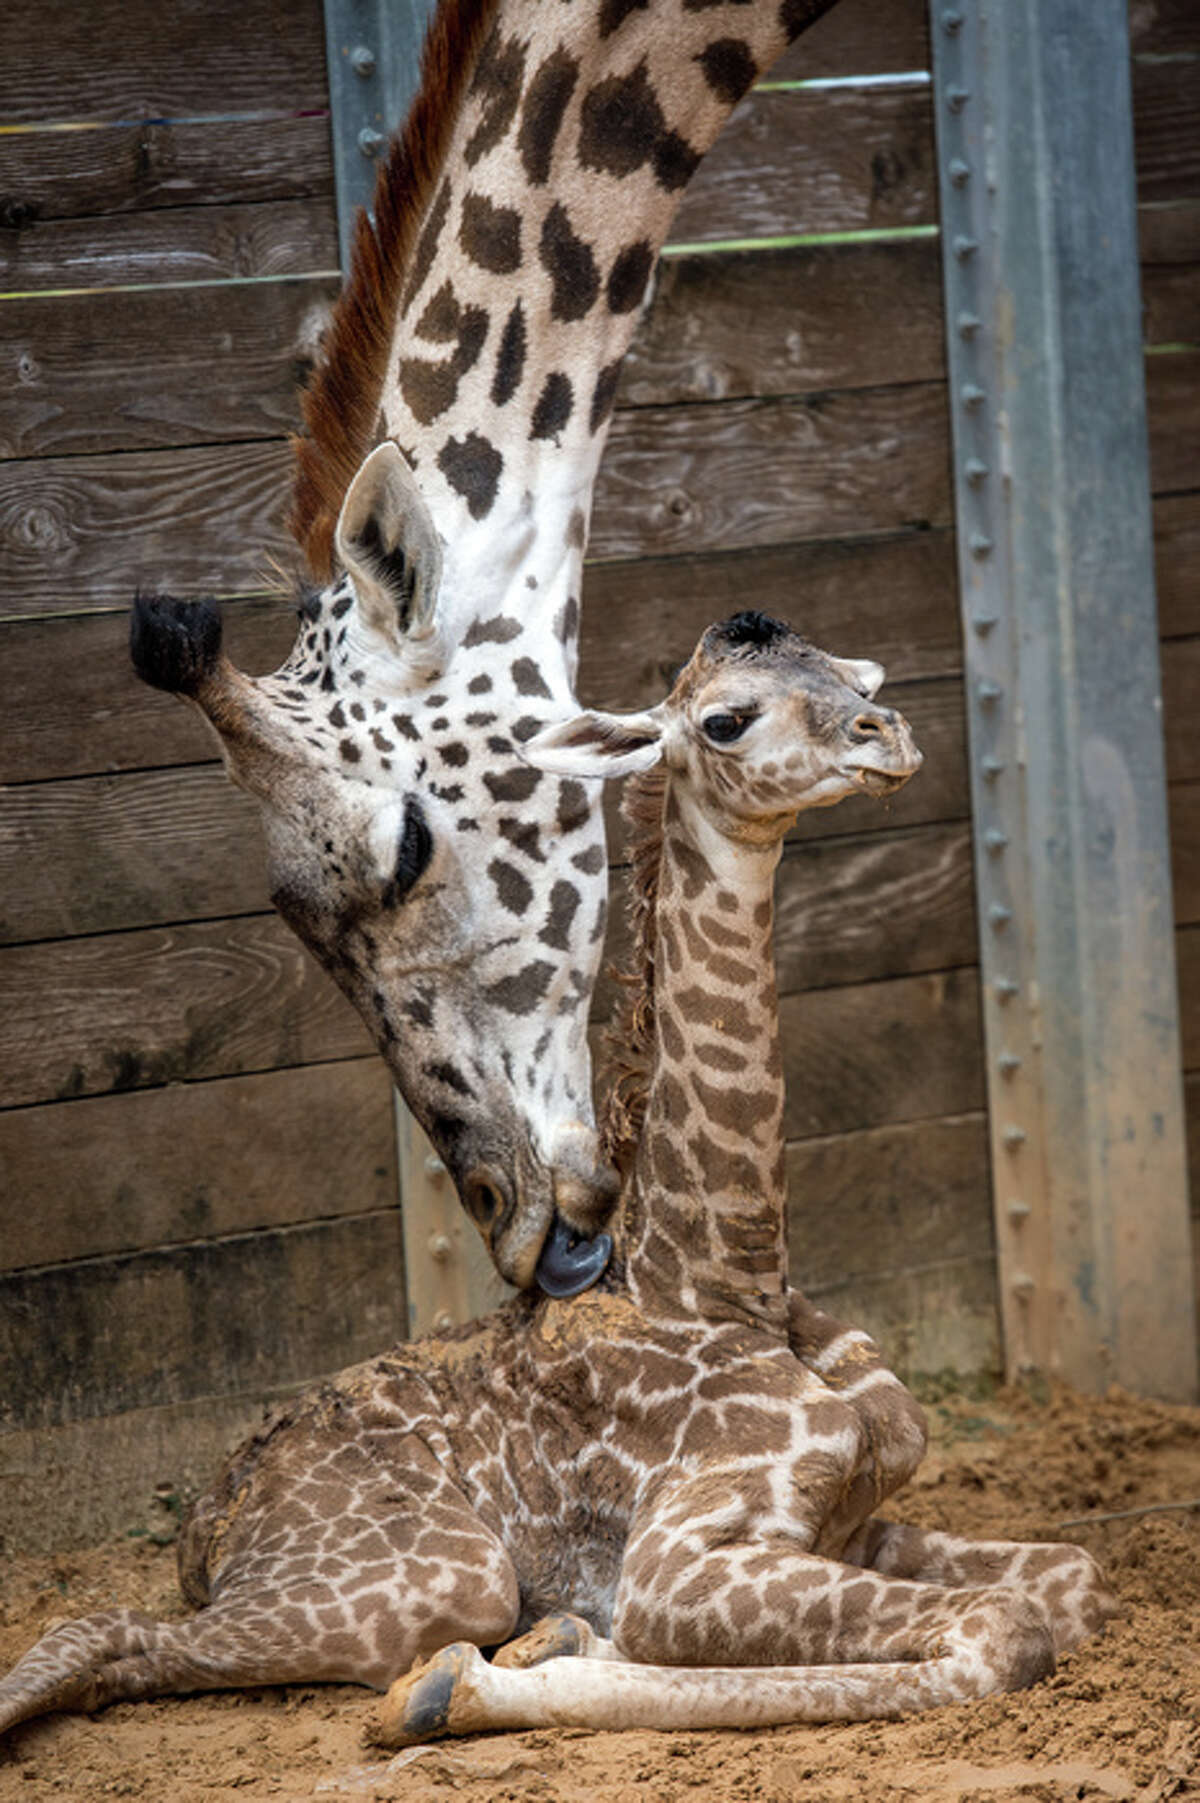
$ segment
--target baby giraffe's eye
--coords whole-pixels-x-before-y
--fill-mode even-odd
[[[751,714],[729,713],[716,713],[706,717],[702,723],[702,730],[711,741],[722,744],[734,742],[744,734],[755,717]]]

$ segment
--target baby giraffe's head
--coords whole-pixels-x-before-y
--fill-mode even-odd
[[[775,845],[801,810],[831,805],[856,792],[890,796],[921,767],[922,757],[902,716],[872,700],[885,678],[883,669],[872,661],[839,659],[816,648],[788,626],[760,613],[744,612],[708,629],[662,704],[631,716],[588,711],[544,729],[523,748],[526,757],[541,768],[576,776],[622,776],[663,762],[673,776],[676,795],[690,796],[700,816],[726,838],[756,845]]]

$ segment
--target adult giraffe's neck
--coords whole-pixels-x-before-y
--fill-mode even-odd
[[[781,843],[758,844],[727,838],[667,781],[655,924],[654,983],[655,1028],[646,1111],[634,1167],[625,1191],[620,1235],[631,1294],[649,1311],[726,1320],[752,1320],[784,1335],[787,1324],[786,1194],[783,1131],[784,1090],[772,943],[773,884]]]
[[[584,8],[501,0],[472,74],[462,82],[444,155],[429,178],[427,197],[403,279],[381,399],[384,430],[407,452],[449,551],[443,599],[467,623],[495,608],[573,635],[592,490],[624,357],[661,247],[685,185],[738,98],[829,0],[778,0],[740,7],[735,23],[694,0],[659,0],[651,7],[615,0]]]

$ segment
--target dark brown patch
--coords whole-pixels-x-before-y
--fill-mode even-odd
[[[733,106],[751,86],[758,75],[758,66],[746,40],[731,37],[713,40],[695,60],[700,64],[709,88],[727,105]]]
[[[423,286],[432,264],[449,212],[452,192],[450,182],[443,181],[426,219],[411,262],[409,276],[401,302],[400,310],[402,314],[408,310]]]
[[[570,943],[570,930],[580,903],[579,893],[574,883],[561,879],[553,883],[545,922],[539,934],[539,940],[555,949],[568,950]]]
[[[530,81],[523,107],[517,143],[527,178],[533,186],[542,186],[549,180],[554,145],[579,74],[579,62],[564,49],[558,49],[542,63]]]
[[[560,780],[557,805],[557,820],[560,831],[565,835],[579,829],[588,820],[590,813],[587,791],[580,782],[570,778]]]
[[[527,350],[527,333],[522,305],[519,299],[512,308],[506,321],[497,356],[490,397],[496,406],[504,406],[513,396],[519,387],[523,374]]]
[[[529,767],[519,767],[499,774],[485,773],[483,781],[494,801],[503,802],[523,802],[531,796],[541,779],[541,772]]]
[[[555,966],[545,961],[533,961],[515,974],[483,989],[484,999],[514,1014],[526,1015],[532,1012],[544,996],[554,974]]]
[[[438,756],[449,766],[459,768],[465,766],[469,758],[469,752],[467,746],[459,742],[451,742],[438,747]]]
[[[521,696],[552,699],[551,692],[543,679],[536,661],[528,656],[514,660],[511,666],[511,674],[517,691]]]
[[[520,621],[510,616],[497,615],[481,621],[474,621],[464,636],[462,643],[464,650],[488,643],[504,644],[510,642],[521,634],[522,626]],[[472,679],[469,685],[469,693],[481,693],[489,691],[493,685],[490,675],[481,675]]]
[[[531,439],[557,439],[570,420],[574,400],[571,382],[564,372],[554,371],[547,376],[534,409],[529,435]]]
[[[488,867],[488,873],[496,889],[499,900],[506,909],[516,915],[524,914],[533,896],[532,886],[522,873],[504,860],[494,858]]]
[[[515,37],[502,43],[497,29],[487,40],[480,54],[470,93],[484,96],[482,117],[464,150],[465,161],[471,168],[506,135],[518,108],[527,51]]]
[[[654,252],[649,240],[642,239],[625,246],[617,255],[610,270],[606,285],[606,297],[609,308],[615,314],[621,315],[632,311],[640,305],[647,288],[654,262]]]
[[[589,422],[590,431],[594,434],[609,419],[616,396],[623,359],[618,358],[601,368],[595,383],[590,411]]]
[[[502,837],[517,850],[534,862],[545,863],[545,856],[540,847],[540,830],[536,823],[510,820],[502,820],[499,824],[499,831]]]
[[[597,83],[585,96],[582,107],[578,155],[582,165],[623,179],[645,165],[655,154],[666,127],[662,109],[648,77],[644,58],[627,76],[612,75]]]
[[[479,267],[496,274],[508,274],[518,269],[521,257],[521,220],[517,209],[496,204],[485,195],[472,192],[464,195],[459,233],[459,241],[466,255]]]
[[[450,484],[466,501],[472,518],[478,520],[486,517],[494,503],[503,466],[502,454],[482,435],[472,431],[462,442],[451,436],[437,457],[438,466]]]
[[[744,1135],[757,1126],[774,1120],[778,1110],[779,1099],[774,1087],[758,1094],[748,1091],[745,1085],[724,1089],[708,1084],[693,1071],[691,1075],[692,1088],[710,1121],[734,1134]]]
[[[558,201],[551,207],[543,225],[539,247],[539,258],[552,282],[551,313],[553,320],[572,322],[584,318],[595,302],[599,291],[600,280],[593,254],[589,246],[573,232],[566,209]]]

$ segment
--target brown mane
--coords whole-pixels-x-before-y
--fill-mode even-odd
[[[349,276],[333,310],[317,365],[301,400],[307,435],[294,440],[296,467],[289,524],[315,579],[324,582],[332,575],[333,530],[348,486],[375,442],[381,394],[405,276],[421,221],[428,210],[466,89],[500,0],[441,0],[424,44],[419,91],[376,176],[373,225],[364,209],[356,218]]]
[[[620,810],[629,827],[630,876],[627,906],[633,931],[632,971],[613,971],[623,991],[604,1038],[607,1062],[601,1132],[603,1151],[624,1178],[640,1136],[646,1110],[655,1026],[655,926],[662,853],[666,768],[661,764],[626,780]]]

